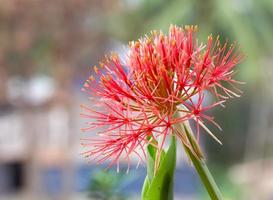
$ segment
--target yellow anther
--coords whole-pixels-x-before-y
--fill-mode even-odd
[[[151,34],[153,37],[157,35],[159,33],[155,30],[153,30],[152,29]]]
[[[101,68],[105,68],[105,64],[103,62],[99,62],[99,64]]]
[[[135,47],[138,48],[140,47],[140,41],[139,43],[138,41],[134,43]]]
[[[147,44],[151,44],[152,42],[151,38],[147,37]]]
[[[129,46],[131,49],[134,45],[134,41],[129,41],[128,46],[129,44]]]
[[[119,61],[118,60],[118,55],[114,52],[112,52],[111,55],[112,60],[115,62]]]
[[[176,45],[176,41],[174,40],[172,40],[171,43],[172,46],[175,46]]]
[[[103,78],[108,81],[111,80],[111,76],[108,74]]]
[[[93,67],[96,74],[98,74],[98,67],[96,65]]]
[[[198,29],[198,25],[195,25],[194,28],[195,33]]]
[[[189,25],[185,25],[185,29],[188,31],[192,30],[191,29],[191,26]]]
[[[94,81],[95,79],[93,75],[92,74],[89,78],[89,80]]]

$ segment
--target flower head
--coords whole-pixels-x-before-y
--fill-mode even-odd
[[[83,145],[89,148],[83,154],[100,163],[111,159],[110,166],[115,163],[119,163],[120,158],[130,162],[131,155],[135,155],[142,161],[145,157],[145,147],[162,137],[161,142],[154,144],[160,152],[168,135],[175,134],[185,145],[189,143],[186,136],[173,125],[191,120],[197,124],[197,140],[199,136],[199,127],[203,128],[215,139],[220,142],[205,125],[205,120],[219,127],[211,116],[206,115],[206,111],[225,102],[228,98],[240,96],[240,92],[233,84],[239,83],[233,79],[234,67],[241,61],[243,56],[237,51],[234,44],[220,44],[219,37],[215,39],[210,35],[206,44],[198,43],[196,37],[196,27],[190,26],[183,27],[171,26],[167,35],[157,31],[152,31],[150,35],[129,43],[129,50],[126,61],[122,61],[118,55],[114,54],[105,57],[104,61],[100,63],[100,67],[94,66],[94,72],[84,84],[83,90],[91,95],[93,107],[82,105],[83,111],[82,116],[89,119],[88,126],[83,131],[96,131],[96,137],[83,139]],[[205,92],[215,96],[215,102],[207,106],[203,105]]]

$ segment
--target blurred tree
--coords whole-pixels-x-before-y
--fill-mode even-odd
[[[273,15],[273,10],[272,1],[268,0],[255,1],[253,0],[229,1],[219,0],[221,1],[211,0],[204,1],[200,0],[171,0],[167,1],[161,0],[153,0],[139,1],[141,3],[132,3],[137,1],[133,0],[122,0],[122,6],[116,16],[108,21],[109,25],[109,31],[118,38],[124,41],[132,40],[139,37],[153,29],[157,29],[166,30],[171,23],[180,25],[195,24],[199,26],[203,38],[212,32],[214,35],[221,34],[224,41],[227,37],[232,41],[237,40],[243,51],[247,56],[246,60],[240,74],[247,82],[255,82],[259,78],[258,67],[261,63],[261,59],[265,56],[271,55],[273,51],[273,39],[272,41],[273,29],[272,21]]]
[[[98,200],[127,200],[126,195],[121,189],[121,184],[125,182],[126,177],[124,173],[119,173],[108,171],[97,171],[99,172],[95,173],[91,180],[89,190],[89,196]]]
[[[0,50],[1,64],[7,69],[7,73],[28,77],[36,73],[46,73],[50,75],[58,72],[59,62],[66,66],[67,71],[74,71],[77,73],[84,70],[74,70],[78,67],[83,66],[89,66],[93,61],[98,59],[104,51],[109,41],[109,38],[106,33],[103,25],[104,17],[117,5],[115,0],[110,2],[106,0],[62,0],[58,1],[52,0],[45,1],[39,0],[26,0],[22,1],[12,0],[2,0],[0,6]],[[72,78],[67,77],[68,81]]]

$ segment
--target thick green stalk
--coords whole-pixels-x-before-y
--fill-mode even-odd
[[[162,150],[160,158],[159,166],[154,175],[154,167],[156,155],[157,148],[151,145],[148,146],[147,157],[148,155],[147,168],[147,175],[143,186],[142,193],[142,200],[173,200],[173,188],[174,174],[176,163],[176,140],[175,136],[172,136],[170,145],[167,151]]]
[[[157,148],[151,145],[148,146],[148,150],[147,152],[148,156],[147,169],[147,176],[144,183],[142,193],[142,200],[173,200],[173,179],[175,167],[176,159],[176,137],[173,135],[171,138],[171,143],[169,148],[166,153],[163,149],[160,159],[159,169],[154,176],[154,166]],[[193,164],[196,170],[206,189],[212,200],[222,200],[223,198],[220,191],[208,169],[203,159],[201,151],[188,123],[188,122],[183,123],[185,124],[175,125],[177,130],[182,134],[184,134],[184,138],[187,138],[189,144],[185,145],[182,141],[182,144],[188,157],[189,157]]]
[[[187,153],[188,158],[189,157],[193,164],[209,195],[212,200],[222,200],[223,198],[219,189],[215,181],[206,165],[204,160],[202,158],[198,158],[189,147],[182,143],[186,153]],[[190,146],[198,146],[198,144],[194,137],[188,124],[183,124],[183,127],[189,140],[190,144]],[[182,127],[179,127],[180,131]]]

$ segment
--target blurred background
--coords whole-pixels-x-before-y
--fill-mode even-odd
[[[267,0],[167,0],[0,0],[0,200],[73,199],[117,199],[139,199],[142,184],[145,174],[145,166],[135,170],[133,166],[129,174],[121,173],[117,175],[115,171],[102,171],[93,163],[87,163],[80,155],[81,150],[79,139],[82,135],[79,130],[83,125],[83,120],[79,116],[79,104],[87,101],[87,97],[80,89],[90,70],[90,66],[98,63],[105,53],[112,51],[122,52],[129,40],[135,40],[154,29],[167,31],[170,23],[180,25],[195,24],[199,26],[199,38],[204,39],[211,33],[215,35],[220,34],[223,40],[236,41],[246,56],[245,60],[238,68],[237,79],[247,83],[240,86],[244,93],[241,98],[233,99],[227,103],[227,107],[213,110],[216,120],[223,128],[222,132],[215,130],[216,134],[220,137],[224,145],[220,146],[208,137],[202,137],[202,143],[207,155],[208,164],[226,199],[243,200],[273,200],[273,194],[273,22],[273,0]],[[202,189],[197,176],[186,160],[178,159],[175,188],[176,200],[208,199],[206,192]]]

